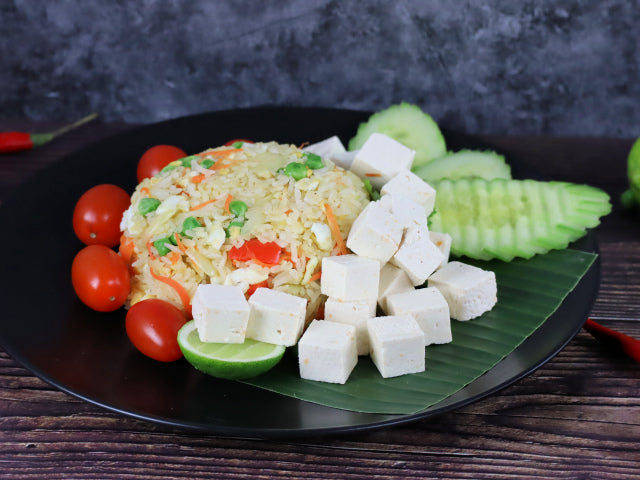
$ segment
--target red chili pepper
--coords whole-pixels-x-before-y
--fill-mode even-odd
[[[97,114],[94,113],[74,123],[61,128],[53,132],[45,133],[33,133],[13,131],[9,132],[0,132],[0,153],[12,153],[27,150],[44,145],[55,138],[96,118]]]
[[[610,345],[617,348],[621,348],[629,357],[640,363],[640,341],[620,332],[607,328],[589,319],[585,323],[584,328],[593,336],[605,344]]]

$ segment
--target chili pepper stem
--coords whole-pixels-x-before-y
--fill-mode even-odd
[[[62,127],[52,132],[46,133],[34,133],[30,134],[33,145],[35,147],[41,146],[59,136],[66,133],[71,130],[91,121],[98,117],[98,113],[91,113],[91,114],[71,124]]]

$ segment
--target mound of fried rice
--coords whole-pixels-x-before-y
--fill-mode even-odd
[[[132,305],[144,299],[157,298],[166,300],[183,310],[189,310],[188,302],[198,285],[208,283],[239,286],[247,294],[256,286],[265,286],[308,299],[308,317],[313,316],[322,303],[319,276],[322,257],[339,254],[338,238],[332,233],[330,215],[334,217],[342,238],[346,239],[353,222],[370,200],[362,180],[323,158],[324,167],[315,170],[307,169],[307,176],[297,181],[282,171],[290,162],[305,162],[305,153],[295,146],[272,143],[244,143],[240,148],[226,147],[213,148],[194,156],[189,167],[187,162],[176,161],[165,171],[144,180],[137,186],[121,224],[123,234],[121,247],[131,253],[131,292],[127,304]],[[274,242],[282,248],[279,263],[272,265],[257,260],[239,261],[228,258],[230,250],[254,238],[263,243]],[[229,226],[236,219],[229,209],[229,200],[240,200],[248,206],[241,228]],[[145,215],[139,209],[140,200],[150,197],[162,202],[156,210]],[[164,243],[170,251],[162,255],[153,244],[158,240],[171,237],[174,244]],[[183,223],[189,217],[195,217],[201,226],[183,232]]]

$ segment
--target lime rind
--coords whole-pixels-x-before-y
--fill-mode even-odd
[[[185,358],[194,368],[214,377],[226,379],[241,379],[254,377],[263,374],[275,366],[281,360],[287,347],[280,345],[275,345],[246,338],[243,344],[221,343],[207,343],[200,340],[194,321],[192,320],[183,326],[178,334],[178,343]]]

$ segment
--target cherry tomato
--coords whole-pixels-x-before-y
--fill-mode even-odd
[[[153,359],[164,362],[171,362],[179,359],[183,356],[177,341],[177,333],[187,320],[183,312],[170,303],[159,299],[147,299],[134,304],[129,310],[126,316],[126,329],[129,339],[140,352]]]
[[[247,139],[237,138],[239,139],[234,139],[229,141],[224,144],[224,146],[232,146],[233,144],[238,142],[249,143],[251,144],[255,142],[252,141]]]
[[[170,163],[174,161],[188,156],[184,151],[177,147],[169,145],[157,145],[148,149],[140,158],[137,168],[137,178],[139,183],[146,178],[152,177]]]
[[[74,209],[72,221],[75,234],[85,245],[91,245],[98,244],[110,247],[117,245],[120,240],[120,225],[123,213],[130,206],[130,198],[126,191],[120,187],[110,184],[101,184],[90,189],[81,196]]]
[[[124,260],[116,253],[108,247],[101,245],[91,245],[82,249],[75,257],[72,264],[72,283],[75,291],[81,301],[94,310],[102,312],[114,311],[122,306],[126,300],[130,289],[130,278],[128,268]]]

